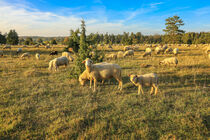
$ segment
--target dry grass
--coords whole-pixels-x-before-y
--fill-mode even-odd
[[[159,66],[158,62],[166,57],[171,57],[173,54],[161,55],[154,55],[151,57],[141,58],[145,47],[141,45],[140,50],[136,51],[134,57],[109,61],[115,63],[119,64],[122,68],[123,81],[124,83],[122,92],[117,90],[117,82],[114,80],[106,81],[104,85],[99,84],[97,88],[97,92],[93,93],[88,86],[83,87],[79,86],[78,79],[70,79],[70,73],[73,63],[66,69],[62,66],[58,72],[48,72],[48,61],[57,56],[48,56],[51,49],[37,48],[23,48],[23,52],[29,52],[32,56],[28,59],[22,60],[18,58],[19,56],[14,55],[17,48],[12,47],[12,50],[4,50],[5,54],[0,60],[0,139],[55,139],[59,138],[80,139],[207,139],[209,135],[210,124],[209,105],[210,81],[210,65],[209,60],[201,48],[189,48],[181,46],[172,46],[179,48],[180,52],[178,56],[179,64],[177,68],[166,66]],[[142,74],[151,72],[156,72],[159,77],[159,94],[156,96],[149,95],[149,88],[144,87],[145,95],[137,95],[137,88],[131,84],[127,75],[131,73]],[[112,53],[123,49],[123,47],[115,46],[112,51],[106,50],[106,53]],[[34,59],[37,52],[41,54],[41,60]],[[60,56],[63,48],[55,47],[54,49],[58,51]]]

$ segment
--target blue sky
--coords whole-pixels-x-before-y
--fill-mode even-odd
[[[116,34],[126,32],[141,32],[146,35],[153,34],[163,34],[162,29],[165,28],[165,19],[174,15],[180,16],[186,24],[181,28],[188,32],[192,31],[197,32],[203,31],[207,32],[210,31],[210,0],[131,0],[127,1],[123,0],[0,0],[0,31],[3,33],[7,32],[11,29],[16,29],[19,35],[29,35],[52,36],[65,36],[69,35],[69,30],[79,28],[82,17],[86,21],[87,33],[93,32],[106,33],[106,32]]]

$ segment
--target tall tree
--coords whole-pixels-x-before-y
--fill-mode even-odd
[[[6,39],[5,35],[2,35],[0,31],[0,44],[6,44]]]
[[[171,43],[180,43],[181,37],[181,36],[185,31],[180,29],[180,27],[184,25],[184,23],[180,17],[175,15],[175,16],[167,18],[165,21],[166,21],[165,26],[166,24],[166,29],[163,29],[163,30],[166,34],[167,35],[170,42]]]
[[[14,30],[10,30],[7,36],[7,44],[13,45],[17,45],[19,41],[19,38],[17,32]]]

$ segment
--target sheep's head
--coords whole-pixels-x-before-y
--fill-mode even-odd
[[[131,82],[135,84],[137,83],[137,80],[138,76],[133,74],[128,76],[130,77],[130,80]]]
[[[87,58],[81,63],[85,63],[86,66],[91,66],[93,62],[91,59]]]
[[[81,75],[79,77],[79,81],[82,86],[84,86],[86,81],[86,79],[83,79]]]

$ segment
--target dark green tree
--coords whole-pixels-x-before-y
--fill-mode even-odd
[[[182,18],[181,20],[180,17],[175,15],[175,16],[167,18],[165,21],[166,21],[165,26],[166,24],[166,29],[163,29],[163,30],[166,34],[169,37],[167,38],[169,41],[169,43],[180,43],[182,34],[186,32],[185,31],[180,29],[180,27],[184,25],[183,20],[182,22]]]
[[[57,42],[55,38],[53,38],[50,42],[50,44],[55,45],[57,45]]]
[[[27,37],[24,42],[24,45],[33,45],[33,39],[31,37]]]
[[[0,31],[0,44],[6,44],[6,39],[5,35],[2,35]]]
[[[19,38],[17,32],[14,30],[10,30],[7,36],[6,41],[7,39],[6,43],[12,45],[17,45],[19,41]]]

